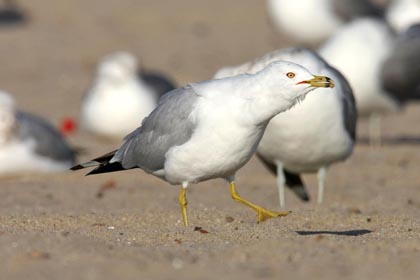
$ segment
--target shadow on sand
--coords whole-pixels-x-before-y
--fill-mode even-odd
[[[383,145],[420,145],[420,136],[408,135],[401,135],[403,136],[382,138],[382,140],[381,141]],[[358,137],[357,142],[361,144],[369,144],[369,138],[367,137]]]
[[[357,229],[357,230],[337,231],[296,231],[296,233],[303,236],[310,235],[323,235],[321,234],[330,235],[351,236],[359,236],[367,234],[374,232],[373,231],[365,229]]]

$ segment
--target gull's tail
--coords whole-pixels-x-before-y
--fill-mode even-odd
[[[76,165],[70,168],[72,170],[77,170],[95,166],[97,167],[85,175],[90,175],[104,173],[113,172],[122,170],[126,169],[122,166],[121,162],[113,162],[111,163],[109,162],[113,157],[117,150],[111,152],[94,159],[90,161]]]
[[[302,180],[301,179],[299,174],[296,174],[283,169],[284,174],[286,183],[286,186],[290,189],[303,201],[309,201],[310,199],[309,195],[306,190],[305,186]],[[258,157],[269,170],[275,175],[277,175],[277,166],[263,158],[261,155],[257,154]]]

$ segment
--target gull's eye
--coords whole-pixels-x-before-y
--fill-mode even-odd
[[[295,77],[295,73],[291,72],[289,72],[285,75],[289,78],[294,78]]]

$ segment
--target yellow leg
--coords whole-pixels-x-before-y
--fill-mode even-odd
[[[187,208],[188,202],[186,196],[186,188],[184,187],[182,187],[181,192],[179,198],[179,202],[180,202],[183,219],[184,225],[187,226],[188,226]]]
[[[238,193],[236,189],[236,186],[234,181],[230,181],[230,186],[232,198],[236,201],[246,205],[254,210],[258,213],[258,221],[261,222],[266,220],[270,218],[281,217],[286,216],[291,213],[290,211],[284,212],[273,212],[252,203],[242,198]]]

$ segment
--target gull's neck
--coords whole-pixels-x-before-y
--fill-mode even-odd
[[[265,124],[276,115],[291,108],[297,101],[297,99],[290,100],[286,94],[282,94],[283,88],[271,82],[268,74],[263,72],[252,75],[241,75],[236,77],[242,77],[243,81],[239,86],[238,93],[242,100],[243,106],[241,116],[246,121],[256,125],[260,125]]]

